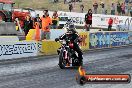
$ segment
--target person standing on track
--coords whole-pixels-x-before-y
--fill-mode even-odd
[[[108,31],[112,31],[111,30],[113,24],[113,20],[110,16],[110,19],[108,21]]]
[[[27,36],[27,35],[29,31],[29,30],[33,28],[33,21],[29,15],[27,17],[26,15],[26,20],[24,20],[24,28],[25,36]]]
[[[57,29],[58,28],[58,24],[59,20],[57,11],[56,10],[53,14],[52,19],[52,29]]]
[[[34,29],[35,27],[35,23],[38,22],[39,26],[40,29],[41,27],[41,20],[39,16],[39,15],[38,13],[34,19]]]
[[[85,16],[85,26],[87,31],[89,31],[90,27],[91,25],[92,27],[92,9],[89,9],[87,14]]]
[[[49,16],[48,10],[44,10],[44,14],[42,18],[41,16],[42,26],[42,34],[41,32],[42,36],[41,34],[42,41],[44,39],[50,39],[50,25],[52,24],[52,20]]]

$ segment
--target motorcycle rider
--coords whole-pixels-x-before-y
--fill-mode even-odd
[[[78,65],[82,65],[83,63],[83,55],[82,51],[79,46],[78,43],[79,42],[83,41],[80,39],[82,38],[80,38],[78,33],[76,32],[74,24],[69,24],[69,26],[66,33],[60,36],[59,39],[60,40],[70,40],[71,43],[72,41],[74,48],[72,49],[78,53],[78,59],[80,64]],[[55,41],[58,41],[58,39],[55,39]]]

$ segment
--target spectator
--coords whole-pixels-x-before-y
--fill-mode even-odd
[[[125,14],[128,15],[128,7],[129,9],[128,3],[124,3],[125,5]]]
[[[25,17],[27,18],[24,20],[24,28],[25,36],[27,36],[27,35],[29,31],[29,30],[33,28],[33,21],[32,21],[30,16],[29,15]]]
[[[111,15],[115,15],[115,5],[116,4],[112,3],[111,8]]]
[[[56,10],[53,14],[52,19],[52,27],[53,29],[57,29],[58,21],[59,20],[58,15]]]
[[[129,13],[130,11],[130,15],[132,18],[132,0],[130,3]]]
[[[132,6],[132,0],[129,0],[129,4],[131,4]]]
[[[125,3],[129,3],[130,0],[125,0]]]
[[[123,2],[121,5],[121,9],[122,15],[125,15],[125,4]]]
[[[73,6],[71,2],[69,5],[69,11],[71,12],[73,10]]]
[[[39,16],[39,14],[37,14],[35,19],[34,20],[34,25],[37,21],[39,25],[39,28],[41,28],[42,23],[41,25],[41,20]]]
[[[130,16],[132,17],[132,9],[130,12]]]
[[[101,10],[102,14],[106,14],[105,7],[105,5],[102,1],[100,5],[101,5]]]
[[[91,25],[92,27],[92,11],[93,10],[89,9],[87,14],[85,16],[85,26],[87,31],[89,31],[90,27]]]
[[[44,39],[50,39],[50,26],[52,23],[52,21],[50,17],[49,16],[48,10],[44,10],[44,14],[42,18],[41,16],[42,24],[42,33],[41,37],[42,41]]]
[[[107,10],[105,10],[105,15],[107,15]]]
[[[55,3],[59,2],[59,0],[53,0],[54,4]]]
[[[66,4],[66,1],[68,0],[64,0],[64,4]]]
[[[98,4],[96,2],[93,4],[94,14],[97,14]]]
[[[121,6],[119,2],[118,1],[117,8],[118,15],[121,15]]]
[[[76,3],[76,0],[72,0],[70,1],[75,3],[74,4]]]
[[[112,31],[111,30],[113,24],[113,20],[110,16],[110,19],[108,21],[108,31]]]
[[[81,13],[85,12],[84,11],[84,5],[82,4],[80,5]]]

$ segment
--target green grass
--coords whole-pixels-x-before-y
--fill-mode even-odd
[[[68,4],[64,4],[64,1],[63,3],[64,0],[59,0],[59,3],[55,3],[49,2],[52,0],[13,0],[16,4],[15,3],[15,7],[23,8],[24,7],[30,7],[34,9],[47,9],[52,11],[59,10],[64,11],[68,11]],[[93,1],[96,1],[94,0],[81,0],[84,1],[80,3],[76,3],[74,6],[74,12],[80,12],[80,4],[83,4],[85,7],[84,11],[87,12],[88,9],[92,8]],[[121,2],[124,0],[95,0],[100,3],[101,1],[105,2],[108,10],[108,13],[110,13],[110,5],[113,1],[114,2],[116,3],[117,1]],[[99,10],[100,12],[100,9]]]

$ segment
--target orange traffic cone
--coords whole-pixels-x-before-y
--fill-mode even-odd
[[[37,21],[35,24],[36,33],[35,36],[35,40],[39,41],[40,39],[40,34],[39,23]]]

